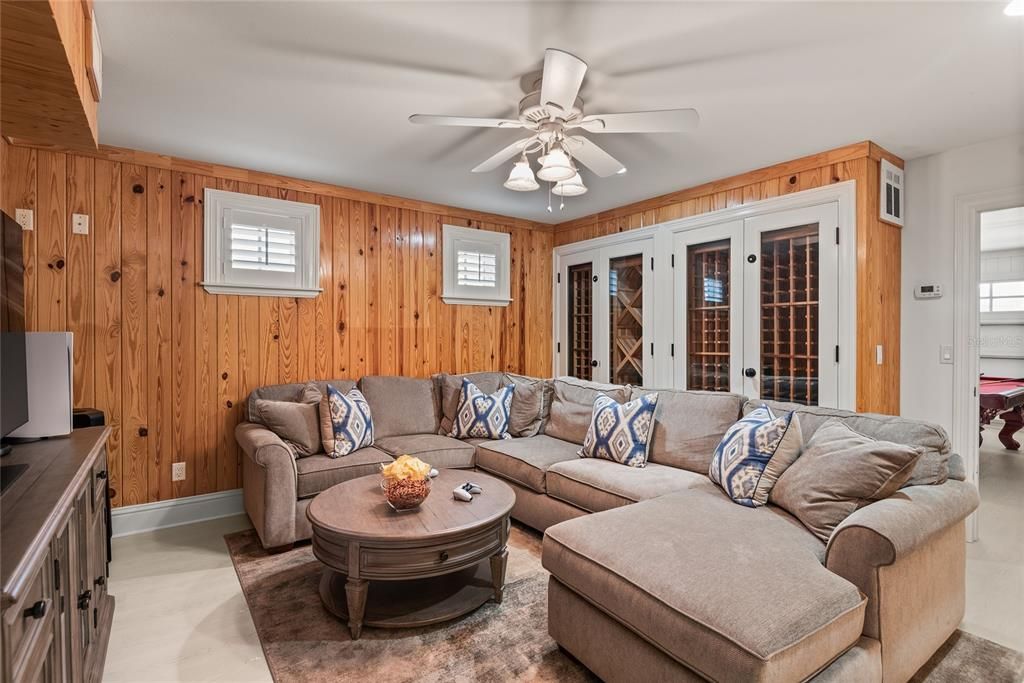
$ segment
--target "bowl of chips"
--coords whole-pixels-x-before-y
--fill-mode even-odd
[[[417,458],[407,455],[401,455],[393,462],[382,466],[382,476],[381,487],[388,503],[394,510],[399,511],[411,510],[417,508],[428,496],[431,488],[430,465]]]

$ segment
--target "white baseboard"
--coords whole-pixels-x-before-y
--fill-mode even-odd
[[[164,528],[182,525],[244,513],[242,489],[232,490],[163,501],[115,508],[111,512],[112,536],[119,537]]]

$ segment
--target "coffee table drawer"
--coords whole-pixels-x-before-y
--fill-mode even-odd
[[[500,526],[496,526],[486,531],[469,537],[433,545],[402,548],[394,547],[382,548],[362,547],[360,575],[365,578],[400,578],[435,575],[445,573],[478,563],[497,552],[503,546]]]

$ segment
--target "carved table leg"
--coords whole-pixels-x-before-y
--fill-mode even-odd
[[[368,590],[368,584],[367,580],[355,579],[349,577],[346,583],[346,595],[349,618],[349,623],[348,623],[353,640],[358,640],[361,634]]]
[[[503,588],[506,571],[508,554],[507,547],[503,547],[499,552],[490,557],[490,562],[492,578],[492,582],[494,589],[494,601],[500,604],[503,598]]]
[[[1024,417],[1022,417],[1023,408],[1018,407],[1000,415],[1000,418],[1004,421],[1004,425],[998,434],[998,438],[1005,448],[1011,450],[1018,450],[1021,444],[1013,438],[1014,434],[1024,426]]]

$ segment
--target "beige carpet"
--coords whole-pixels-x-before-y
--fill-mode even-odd
[[[510,541],[510,553],[503,604],[489,603],[461,619],[429,627],[395,630],[365,628],[361,640],[350,640],[348,629],[321,606],[318,590],[321,568],[307,543],[278,556],[264,553],[254,531],[238,532],[225,538],[272,674],[278,683],[294,681],[372,681],[382,683],[461,681],[590,681],[596,679],[577,662],[559,650],[546,631],[546,600],[547,574],[540,565],[540,535],[515,524]],[[916,683],[944,683],[956,681],[985,681],[989,683],[1020,683],[1024,678],[1024,655],[979,637],[957,631],[915,678]]]

